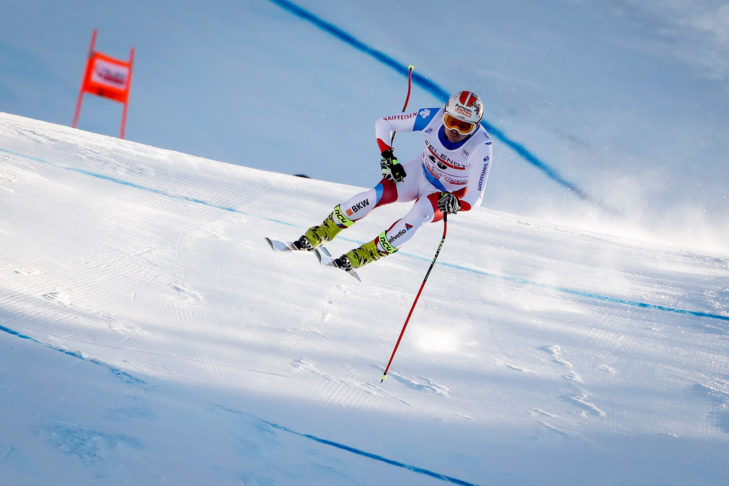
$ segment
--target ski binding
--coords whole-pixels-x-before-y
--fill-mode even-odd
[[[335,260],[330,253],[326,248],[322,246],[315,250],[320,263],[324,265],[333,267],[347,272],[351,276],[361,283],[361,279],[357,273],[354,269],[347,270],[337,265]]]

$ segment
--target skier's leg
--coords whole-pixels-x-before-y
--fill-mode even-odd
[[[325,243],[335,238],[339,232],[352,225],[354,221],[347,217],[341,209],[339,204],[334,209],[324,220],[321,224],[310,227],[307,231],[294,242],[295,246],[302,250],[313,250]]]
[[[357,248],[350,251],[339,257],[336,261],[339,266],[346,269],[357,268],[377,260],[385,256],[396,252],[398,248],[411,239],[423,224],[436,220],[439,215],[442,219],[442,214],[437,208],[437,193],[435,188],[424,178],[419,159],[416,166],[413,160],[408,165],[408,176],[412,176],[406,190],[398,191],[398,201],[407,201],[417,199],[414,205],[406,215],[395,223],[387,230],[383,232],[374,239]],[[431,192],[436,194],[435,199],[427,197]],[[424,197],[420,198],[421,193]]]
[[[434,209],[428,197],[417,201],[413,207],[406,215],[391,226],[388,230],[384,231],[374,239],[346,253],[337,259],[337,265],[346,269],[357,268],[378,260],[383,257],[396,252],[398,248],[411,239],[423,224],[430,222],[434,219]]]
[[[375,187],[355,195],[338,205],[334,209],[320,225],[310,227],[294,244],[301,249],[312,250],[333,239],[344,229],[349,227],[357,221],[368,215],[374,208],[395,202],[412,200],[417,197],[418,183],[415,162],[419,162],[419,158],[406,164],[406,170],[412,166],[413,176],[407,177],[398,184],[383,178]]]
[[[399,183],[383,178],[375,187],[360,193],[341,203],[340,206],[347,217],[354,221],[362,219],[374,209],[395,202],[406,202],[415,200],[419,193],[420,176],[422,172],[420,156],[404,164],[407,176]]]

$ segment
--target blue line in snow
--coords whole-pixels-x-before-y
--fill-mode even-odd
[[[287,427],[264,420],[258,420],[275,429],[280,430],[330,446],[371,459],[383,462],[398,467],[448,482],[466,486],[475,486],[475,484],[449,476],[440,474],[429,470],[390,459],[380,455],[368,452],[343,444],[308,434],[295,431]]]
[[[457,270],[524,285],[546,288],[568,294],[615,304],[687,315],[729,321],[729,316],[698,311],[687,310],[615,297],[606,296],[601,294],[558,286],[554,286],[516,277],[505,276],[446,262],[437,262],[437,265],[446,266]],[[22,154],[8,149],[0,148],[0,152],[4,152],[12,155],[88,176],[171,198],[226,211],[278,224],[300,228],[304,228],[301,225],[277,219],[250,213],[231,207],[220,205],[199,199],[170,193],[160,189],[140,185],[126,180],[73,167],[65,166],[38,157]],[[401,251],[401,255],[426,261],[431,261],[427,258]],[[359,244],[363,242],[342,237],[341,239]]]
[[[247,413],[220,405],[215,406],[220,410],[237,416],[241,416],[248,419],[252,419],[276,430],[282,431],[351,453],[398,467],[406,469],[416,473],[421,474],[455,484],[467,486],[475,486],[475,484],[453,477],[434,472],[426,469],[390,459],[381,455],[369,452],[344,444],[319,437],[315,435],[299,432],[285,426],[259,418]]]
[[[260,422],[274,429],[283,431],[323,444],[337,448],[351,453],[406,469],[416,473],[422,474],[448,482],[468,486],[476,486],[471,483],[456,478],[441,474],[419,467],[410,465],[340,443],[309,434],[300,433],[282,425],[263,419],[255,418]],[[96,359],[85,357],[79,353],[70,351],[48,344],[4,326],[0,325],[0,331],[11,335],[46,347],[77,359],[106,368],[127,383],[137,385],[146,385],[145,381]],[[230,409],[220,407],[221,409],[239,414],[243,413]]]
[[[555,286],[542,283],[521,278],[495,274],[454,264],[445,262],[441,265],[448,267],[492,278],[504,280],[522,285],[526,285],[554,290],[559,292],[601,301],[613,304],[618,304],[641,308],[694,316],[729,321],[729,316],[698,311],[676,308],[655,304],[651,304],[633,300],[616,297],[607,296],[591,292],[559,286]],[[426,258],[416,257],[426,261],[431,261]]]
[[[145,386],[146,384],[144,381],[108,364],[92,358],[85,357],[80,352],[70,351],[42,342],[32,337],[20,333],[14,330],[1,325],[0,326],[0,331],[17,337],[21,339],[30,341],[34,343],[42,345],[50,349],[95,365],[101,366],[107,369],[126,383]]]
[[[409,66],[399,62],[390,56],[366,44],[338,27],[307,10],[287,0],[270,0],[275,4],[304,20],[305,20],[358,50],[370,56],[401,74],[407,77],[409,72]],[[484,119],[482,124],[491,135],[502,142],[516,152],[527,162],[543,172],[549,178],[571,191],[581,199],[589,202],[611,213],[617,212],[595,199],[574,183],[567,180],[555,169],[535,155],[521,143],[511,138],[503,131]],[[451,94],[436,83],[415,71],[411,74],[413,82],[429,92],[445,104]]]

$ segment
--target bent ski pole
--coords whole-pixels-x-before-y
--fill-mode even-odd
[[[444,213],[443,222],[443,234],[439,245],[428,270],[408,314],[403,327],[385,370],[381,378],[381,383],[384,382],[389,369],[403,336],[406,328],[427,280],[432,270],[442,248],[446,237],[447,227],[447,213]]]
[[[414,67],[413,65],[410,65],[408,69],[408,88],[405,102],[403,107],[401,111],[404,113],[408,105],[411,92],[412,80],[412,74]],[[393,131],[391,138],[390,146],[392,147],[395,137],[396,131]]]

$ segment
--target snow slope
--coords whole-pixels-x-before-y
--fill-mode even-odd
[[[621,212],[619,235],[629,227],[670,245],[714,250],[729,248],[729,146],[725,140],[729,129],[729,6],[725,0],[615,0],[607,2],[571,0],[514,0],[506,2],[419,0],[415,9],[413,2],[385,0],[358,2],[331,0],[224,0],[202,3],[196,0],[72,0],[63,2],[5,0],[0,8],[4,22],[0,35],[0,111],[66,125],[71,124],[92,30],[98,28],[97,50],[126,60],[133,45],[136,51],[126,136],[130,140],[251,167],[354,185],[366,185],[378,172],[379,155],[372,131],[375,119],[400,110],[406,94],[405,68],[413,63],[416,76],[409,107],[437,107],[445,100],[418,80],[419,75],[445,93],[470,88],[484,97],[486,121],[596,201]],[[499,140],[485,205],[492,209],[557,223],[568,213],[572,224],[605,231],[605,214],[592,214],[582,200],[527,161],[520,152]],[[122,106],[95,96],[85,96],[79,128],[117,136]],[[407,160],[418,152],[419,137],[398,136],[396,155]]]
[[[363,283],[316,263],[310,255],[271,253],[263,239],[267,234],[290,239],[325,216],[332,206],[359,188],[226,164],[7,114],[0,116],[0,484],[366,484],[607,485],[728,484],[729,472],[729,255],[646,244],[483,209],[451,218],[445,245],[384,384],[379,379],[442,232],[440,224],[431,225],[398,254],[362,270]],[[336,254],[374,236],[406,210],[401,205],[379,209],[329,246]]]

